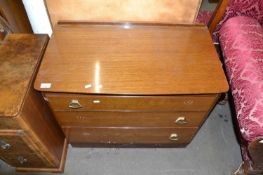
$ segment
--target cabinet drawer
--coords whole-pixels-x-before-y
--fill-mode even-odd
[[[29,148],[29,147],[25,141],[23,139],[24,136],[20,136],[19,134],[19,130],[18,132],[8,133],[4,133],[0,132],[0,155],[7,154],[30,154],[34,152]]]
[[[127,110],[125,111],[134,110],[141,110],[170,111],[206,111],[212,106],[216,99],[218,95],[206,95],[172,96],[108,96],[92,95],[94,96],[88,95],[78,95],[46,94],[46,96],[52,109],[56,111],[63,110],[83,110],[87,111],[98,110],[102,111],[105,110]]]
[[[70,143],[77,144],[87,143],[94,144],[102,143],[105,144],[186,144],[190,142],[195,134],[198,128],[182,128],[178,129],[172,128],[88,128],[74,127],[72,128],[63,128],[64,131],[69,140]]]
[[[4,155],[0,155],[0,158],[6,162],[7,163],[15,167],[22,167],[39,168],[52,168],[52,166],[47,166],[44,161],[39,158],[36,154],[2,154]]]
[[[24,131],[20,130],[7,130],[5,131],[1,131],[0,134],[0,159],[4,160],[5,161],[9,164],[16,167],[43,167],[47,168],[49,167],[53,167],[53,165],[52,165],[38,156],[39,150],[32,150],[35,149],[30,147],[31,143],[30,138]]]
[[[73,111],[74,112],[56,112],[54,113],[57,120],[62,126],[74,126],[97,127],[197,127],[204,121],[206,112],[114,112],[110,111],[104,112],[98,111],[94,112],[94,111],[77,112]]]

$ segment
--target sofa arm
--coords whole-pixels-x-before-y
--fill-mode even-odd
[[[239,16],[231,18],[224,24],[219,32],[219,38],[224,58],[227,74],[229,79],[235,106],[235,111],[236,109],[238,123],[240,128],[241,134],[245,140],[250,141],[254,140],[256,138],[263,136],[263,65],[263,31],[261,25],[254,19],[249,17]]]

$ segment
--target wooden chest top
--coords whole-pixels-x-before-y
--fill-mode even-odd
[[[168,25],[120,23],[84,23],[72,23],[60,24],[54,27],[54,33],[49,43],[35,82],[35,88],[40,91],[55,92],[98,94],[158,95],[189,94],[205,94],[226,92],[229,88],[220,62],[208,31],[205,26],[191,25]]]
[[[40,60],[49,38],[45,35],[16,34],[9,34],[5,39],[0,46],[0,116],[11,117],[17,115],[20,110],[32,80],[34,77],[34,73]]]

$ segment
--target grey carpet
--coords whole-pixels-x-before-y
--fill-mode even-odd
[[[64,175],[230,175],[233,171],[241,162],[241,157],[240,148],[238,144],[234,133],[233,128],[229,105],[227,104],[222,106],[218,105],[216,107],[212,112],[192,142],[185,148],[111,148],[70,148],[68,154],[65,171]],[[13,169],[4,164],[1,164],[0,173],[2,175],[8,175],[17,174],[22,175],[25,173],[15,173]],[[41,173],[38,175],[51,175],[48,173]],[[37,174],[39,173],[30,173],[30,175]]]

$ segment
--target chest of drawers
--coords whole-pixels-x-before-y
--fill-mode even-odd
[[[0,159],[13,166],[19,171],[42,171],[61,172],[63,169],[66,153],[67,143],[64,135],[53,116],[49,108],[43,99],[42,94],[33,89],[33,82],[39,65],[48,41],[48,37],[44,35],[16,34],[8,34],[0,47]]]
[[[193,138],[215,104],[220,94],[228,90],[227,82],[219,60],[206,27],[189,25],[169,25],[122,23],[76,23],[60,23],[54,28],[54,32],[46,51],[34,85],[37,90],[41,91],[45,99],[48,103],[70,143],[77,146],[89,144],[118,144],[161,145],[180,146],[187,145]]]

